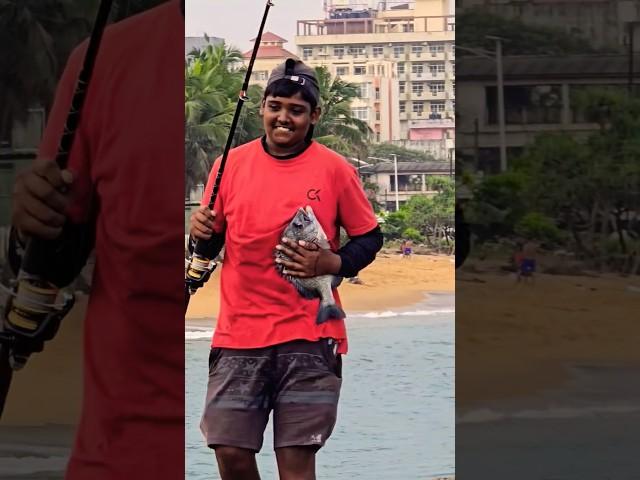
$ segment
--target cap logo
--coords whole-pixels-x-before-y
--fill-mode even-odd
[[[286,75],[284,78],[288,79],[301,85],[305,85],[306,81],[304,78],[296,75]]]

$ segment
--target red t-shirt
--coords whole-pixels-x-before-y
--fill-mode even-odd
[[[178,1],[172,1],[109,27],[105,32],[69,165],[75,176],[71,214],[77,220],[84,216],[93,190],[99,206],[97,218],[96,263],[85,323],[84,344],[83,408],[66,479],[90,480],[184,478],[184,262],[182,253],[184,248],[184,22]],[[54,158],[86,48],[86,43],[73,53],[62,76],[40,150],[41,156]]]
[[[339,226],[343,227],[349,236],[361,235],[377,227],[377,220],[362,188],[356,170],[341,156],[315,141],[300,155],[290,159],[277,159],[266,153],[259,139],[232,150],[229,155],[215,207],[217,232],[225,228],[225,255],[221,273],[221,303],[212,345],[216,347],[239,348],[259,348],[298,339],[315,340],[322,338],[334,338],[340,343],[339,352],[346,353],[348,347],[344,320],[332,319],[318,326],[315,321],[320,299],[307,300],[300,296],[294,287],[276,271],[273,254],[285,228],[292,219],[298,208],[310,205],[328,237],[333,251],[339,248]],[[208,204],[219,165],[219,158],[212,169],[202,203]],[[335,302],[340,303],[338,293],[334,289]]]

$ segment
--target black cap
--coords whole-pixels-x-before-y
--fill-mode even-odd
[[[319,103],[319,86],[314,69],[308,66],[301,61],[290,58],[275,68],[274,68],[267,82],[267,87],[277,80],[286,79],[299,84]]]

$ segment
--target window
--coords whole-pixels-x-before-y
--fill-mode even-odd
[[[253,76],[254,76],[254,79],[260,81],[264,81],[268,79],[268,71],[256,71]]]
[[[444,62],[433,62],[429,64],[429,69],[432,74],[436,75],[436,74],[445,72],[445,66]]]
[[[349,67],[345,66],[337,67],[336,68],[336,76],[344,76],[349,75]]]
[[[405,72],[405,64],[403,63],[398,63],[397,66],[397,74],[400,75],[404,74]]]
[[[443,101],[437,101],[435,102],[430,102],[430,111],[433,113],[440,113],[444,112],[445,108],[445,102]]]
[[[365,52],[365,47],[361,46],[349,46],[348,49],[348,54],[356,56],[361,55],[365,55],[366,51]]]
[[[380,121],[381,116],[380,111],[376,111],[375,114],[376,121]]]
[[[400,101],[399,104],[399,112],[401,113],[405,113],[406,111],[406,102],[404,101]]]
[[[311,47],[304,47],[303,50],[303,57],[306,61],[309,57],[311,57],[313,53],[313,48]]]
[[[424,110],[424,102],[413,102],[412,109],[413,113],[414,113],[418,115],[422,115],[422,114]]]
[[[351,113],[353,117],[363,121],[367,121],[368,119],[368,108],[366,107],[356,107],[351,110]]]
[[[384,54],[384,50],[383,47],[379,45],[376,45],[372,47],[372,52],[374,57],[382,56]]]
[[[413,63],[412,66],[412,73],[419,77],[422,76],[422,75],[424,71],[424,64],[418,63]]]
[[[424,90],[424,83],[418,82],[414,82],[412,85],[412,92],[413,94],[422,95],[422,94]]]
[[[399,56],[404,54],[404,46],[396,46],[393,49],[395,59],[401,57]]]
[[[364,66],[354,66],[354,75],[366,75],[366,67]]]
[[[342,57],[344,54],[344,47],[340,46],[341,47],[334,47],[333,52],[334,56],[339,57],[337,58],[342,58]]]
[[[429,85],[432,94],[436,95],[437,93],[444,92],[445,88],[444,82],[431,82]]]
[[[377,87],[375,89],[375,99],[378,100],[380,99],[380,89],[381,88]]]
[[[359,83],[361,84],[356,84],[357,88],[357,97],[365,99],[369,97],[369,88],[368,90],[369,84],[367,83]]]
[[[399,93],[401,94],[405,93],[406,86],[406,82],[404,81],[400,81],[399,84]]]
[[[440,42],[441,43],[430,43],[429,46],[429,52],[434,55],[438,53],[443,53],[444,51],[444,43]]]
[[[419,57],[423,50],[422,46],[418,45],[413,45],[411,49],[411,53],[417,55]]]
[[[505,117],[506,124],[561,124],[563,105],[561,85],[545,84],[547,85],[508,85],[504,87]],[[493,125],[497,124],[497,87],[485,87],[485,93],[488,124]]]
[[[402,31],[405,32],[412,32],[414,31],[414,27],[413,23],[406,23],[402,25]]]

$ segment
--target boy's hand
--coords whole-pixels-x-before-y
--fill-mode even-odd
[[[67,170],[61,170],[53,160],[39,158],[34,161],[30,167],[17,176],[13,194],[12,217],[12,223],[21,238],[25,235],[38,237],[46,239],[54,239],[58,237],[66,220],[66,211],[69,201],[69,190],[73,180],[72,173]]]
[[[293,277],[306,278],[329,274],[337,274],[341,266],[341,257],[327,249],[320,249],[317,245],[300,240],[297,244],[293,239],[282,238],[282,243],[275,247],[291,259],[290,261],[282,259],[276,259],[276,263],[282,264],[285,267],[283,273],[293,276]]]
[[[213,223],[215,219],[216,213],[214,210],[210,210],[208,206],[201,206],[198,210],[193,213],[190,218],[190,236],[195,239],[208,240],[210,239],[213,232]]]

